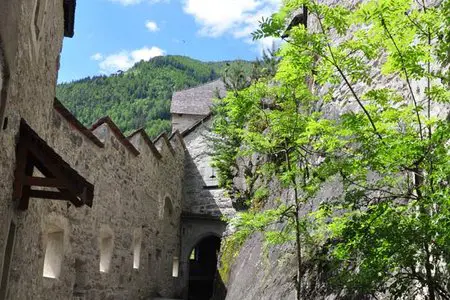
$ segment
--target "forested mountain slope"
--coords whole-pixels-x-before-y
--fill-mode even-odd
[[[228,62],[204,62],[181,56],[154,57],[149,61],[141,61],[125,72],[120,71],[109,76],[99,76],[89,77],[72,82],[59,84],[57,88],[57,97],[84,125],[89,126],[98,118],[109,115],[113,120],[126,134],[136,129],[144,127],[149,135],[153,137],[164,131],[170,131],[170,102],[173,92],[205,83],[219,78],[226,67]],[[248,62],[243,63],[249,66]]]

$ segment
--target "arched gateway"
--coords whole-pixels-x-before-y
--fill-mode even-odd
[[[180,263],[181,271],[180,277],[183,290],[183,299],[196,300],[209,300],[214,292],[215,285],[220,284],[220,278],[217,277],[217,258],[220,248],[220,244],[223,233],[227,225],[220,218],[206,215],[183,214],[181,218],[181,259]]]

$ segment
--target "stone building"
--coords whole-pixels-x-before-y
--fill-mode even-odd
[[[162,134],[153,142],[141,129],[126,138],[109,117],[98,120],[90,129],[82,125],[55,97],[55,93],[63,36],[72,37],[74,33],[75,0],[1,0],[0,6],[0,178],[0,299],[150,299],[154,297],[192,297],[197,289],[211,291],[215,268],[215,257],[225,225],[220,219],[220,215],[233,213],[231,203],[217,186],[213,171],[210,167],[205,132],[210,121],[209,106],[219,81],[189,91],[191,100],[201,94],[206,106],[179,111],[173,106],[175,132],[169,136]],[[189,117],[179,121],[179,113]]]
[[[176,92],[173,94],[170,111],[172,118],[172,127],[174,131],[178,130],[182,132],[190,128],[194,124],[202,120],[211,113],[212,101],[213,97],[223,97],[226,93],[225,85],[221,80],[217,80],[198,87]]]

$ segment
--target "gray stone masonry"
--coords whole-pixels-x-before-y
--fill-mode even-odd
[[[147,299],[154,297],[180,297],[186,289],[188,271],[181,267],[177,278],[172,275],[173,261],[185,262],[190,249],[206,235],[220,236],[226,226],[216,218],[234,213],[230,201],[218,187],[210,162],[210,157],[205,135],[209,125],[192,127],[204,115],[183,119],[183,126],[193,129],[183,137],[175,131],[169,138],[165,133],[153,142],[141,130],[126,139],[109,118],[102,118],[90,131],[79,124],[74,117],[62,107],[54,106],[55,89],[64,29],[63,1],[33,0],[1,0],[0,5],[0,88],[1,93],[0,112],[0,121],[8,118],[8,126],[4,129],[0,126],[0,265],[0,298],[23,300],[28,299]],[[57,154],[83,177],[95,186],[93,206],[76,208],[68,202],[63,201],[31,198],[28,210],[20,212],[12,200],[12,192],[16,162],[16,147],[21,119],[25,121]],[[182,210],[186,214],[202,214],[216,217],[211,221],[186,222],[183,238],[180,233]],[[202,88],[203,94],[213,95],[212,91]],[[41,176],[36,170],[34,176]]]

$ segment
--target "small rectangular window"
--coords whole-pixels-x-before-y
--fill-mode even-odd
[[[178,257],[174,257],[173,260],[172,273],[172,277],[178,277],[179,269],[179,259]]]
[[[107,273],[110,271],[110,267],[111,263],[114,244],[112,236],[102,236],[100,242],[100,266],[99,268],[101,273]]]
[[[133,269],[139,269],[140,265],[141,246],[142,242],[142,230],[143,229],[139,228],[134,231],[133,244]]]
[[[193,248],[193,249],[190,255],[190,260],[196,260],[196,248]]]
[[[47,236],[48,237],[45,255],[44,264],[43,277],[50,278],[54,279],[59,278],[61,272],[61,268],[64,254],[64,230],[60,229],[53,232],[49,232]]]

